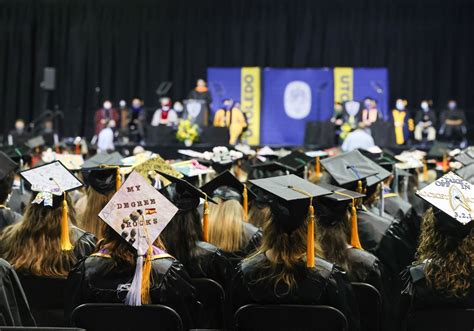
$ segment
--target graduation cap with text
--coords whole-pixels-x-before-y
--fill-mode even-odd
[[[239,201],[242,205],[244,209],[244,215],[246,222],[248,219],[248,203],[257,197],[252,191],[248,189],[246,185],[242,183],[229,171],[225,171],[218,176],[201,187],[201,190],[205,192],[209,197],[215,197],[219,198],[223,200],[235,200]]]
[[[36,197],[31,203],[53,208],[62,206],[61,227],[61,249],[65,251],[73,250],[69,237],[69,226],[68,207],[66,197],[66,193],[79,188],[83,186],[83,183],[59,161],[54,162],[43,165],[24,171],[20,173],[21,177],[31,185],[31,191],[36,192]]]
[[[313,268],[315,264],[314,251],[314,223],[315,219],[314,204],[314,198],[332,193],[331,191],[314,184],[295,175],[282,176],[255,180],[250,181],[251,184],[269,193],[274,198],[270,203],[270,207],[272,211],[272,222],[276,224],[282,232],[291,233],[303,225],[308,218],[308,226],[307,230],[308,234],[307,249],[307,267]]]
[[[0,152],[0,180],[2,180],[6,177],[12,173],[18,168],[18,164],[15,162],[3,152]]]
[[[474,195],[474,190],[471,184],[452,172],[450,172],[421,190],[417,191],[417,195],[433,206],[436,220],[440,230],[459,238],[463,238],[469,234],[474,225],[474,205],[472,198]]]
[[[372,165],[369,159],[365,158],[359,151],[356,150],[349,152],[325,159],[320,161],[322,165],[339,186],[353,186],[350,184],[356,183],[359,187],[362,185],[361,181],[369,177],[377,174],[377,172]]]
[[[99,217],[137,251],[137,260],[135,273],[128,293],[125,302],[127,305],[138,306],[151,303],[149,292],[151,263],[154,252],[153,243],[166,226],[178,211],[178,208],[171,203],[166,197],[161,194],[138,173],[134,171],[128,177],[120,189],[112,198],[99,214]]]

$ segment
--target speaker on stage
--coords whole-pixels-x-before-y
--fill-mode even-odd
[[[42,89],[47,91],[51,91],[55,90],[55,83],[56,69],[52,67],[45,67],[43,73],[43,80],[40,85]]]

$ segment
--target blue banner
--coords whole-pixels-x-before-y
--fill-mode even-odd
[[[383,114],[385,120],[389,120],[389,115],[390,111],[389,106],[389,95],[388,70],[385,68],[353,68],[354,81],[353,84],[354,94],[353,96],[354,100],[361,101],[367,97],[369,97],[377,101],[379,111]]]
[[[213,100],[211,106],[212,113],[215,113],[222,106],[222,102],[224,98],[230,98],[236,101],[240,101],[241,97],[241,70],[243,70],[240,67],[236,68],[208,68],[207,73],[208,86]]]
[[[300,145],[304,142],[305,125],[308,121],[327,120],[332,116],[334,95],[333,86],[333,69],[280,69],[266,68],[263,72],[263,102],[261,118],[261,144],[277,144]]]

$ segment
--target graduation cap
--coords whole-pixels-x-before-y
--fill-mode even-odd
[[[86,160],[82,166],[82,168],[94,168],[103,165],[112,165],[117,166],[122,165],[121,161],[123,157],[120,153],[116,152],[110,153],[105,152],[101,152]]]
[[[149,292],[151,267],[153,251],[153,243],[166,226],[178,211],[178,208],[173,205],[166,197],[161,194],[138,173],[134,171],[129,176],[120,189],[100,212],[99,217],[137,251],[137,260],[135,273],[128,293],[125,302],[127,305],[138,306],[151,303]]]
[[[290,233],[299,228],[308,217],[307,242],[307,268],[313,268],[315,264],[314,253],[314,224],[315,216],[313,202],[313,198],[325,195],[331,194],[331,191],[311,183],[295,175],[282,176],[255,180],[250,181],[251,184],[271,194],[275,199],[270,204],[272,211],[272,221],[285,232]],[[304,208],[305,205],[309,208]]]
[[[28,162],[31,158],[31,155],[28,148],[25,146],[12,146],[8,145],[10,146],[3,146],[1,149],[6,155],[14,161],[20,164],[24,162]]]
[[[248,222],[248,202],[256,198],[256,196],[252,191],[248,189],[246,184],[241,183],[230,171],[225,171],[218,176],[201,187],[201,190],[211,197],[215,197],[219,198],[223,200],[236,200],[243,204],[242,205],[244,210],[244,220]]]
[[[3,152],[0,152],[0,180],[2,180],[13,172],[18,168],[18,164],[15,162]]]
[[[183,174],[177,171],[164,159],[155,153],[151,158],[148,159],[143,162],[139,162],[126,169],[126,171],[130,171],[134,170],[147,179],[150,184],[154,184],[156,188],[160,188],[160,182],[157,178],[157,171],[179,178],[183,178]]]
[[[454,157],[454,160],[459,162],[466,166],[471,164],[474,163],[474,147],[469,147]]]
[[[82,169],[82,173],[85,185],[93,188],[94,190],[103,195],[106,195],[119,189],[121,185],[121,176],[116,167],[97,167],[93,168]]]
[[[321,201],[324,205],[325,201],[329,211],[339,210],[341,206],[345,212],[348,203],[351,203],[351,245],[356,248],[362,249],[358,233],[357,218],[356,199],[364,198],[365,194],[349,190],[329,184],[321,183],[318,185],[332,192],[332,194],[321,196]],[[332,225],[341,220],[340,218],[336,217],[337,218],[332,217],[333,213],[329,212],[329,215],[320,215],[319,220],[328,225]]]
[[[50,163],[24,171],[20,173],[21,177],[31,185],[31,191],[38,193],[32,203],[43,205],[49,207],[57,207],[60,200],[62,205],[61,228],[61,250],[68,251],[73,249],[69,237],[69,230],[68,207],[66,197],[66,193],[79,188],[83,186],[82,182],[59,161],[55,161]]]
[[[367,177],[367,187],[370,187],[384,180],[389,177],[393,173],[390,171],[386,170],[386,169],[375,162],[371,161],[372,160],[367,159],[370,165],[376,173],[377,174]]]
[[[25,145],[31,149],[36,149],[36,148],[44,146],[46,144],[44,139],[42,135],[28,139]]]
[[[301,173],[313,159],[314,158],[310,157],[303,153],[298,151],[293,151],[288,155],[282,158],[277,161],[276,162],[281,165],[286,169],[293,173]]]
[[[172,183],[159,191],[166,197],[181,211],[186,211],[196,209],[199,205],[201,197],[204,200],[203,217],[203,237],[205,241],[209,241],[208,228],[209,230],[209,213],[208,200],[216,205],[215,201],[208,197],[208,195],[200,189],[185,180],[174,177],[164,173],[158,172],[162,176]]]
[[[434,208],[435,214],[435,218],[439,226],[439,229],[455,237],[462,238],[469,234],[474,224],[474,204],[471,197],[474,196],[474,190],[471,184],[452,172],[450,172],[416,193],[421,198],[431,204]]]
[[[470,164],[468,165],[463,167],[459,169],[455,170],[455,173],[466,181],[472,184],[474,184],[474,164]]]
[[[79,154],[57,154],[56,152],[55,156],[56,160],[60,161],[66,168],[72,171],[79,171],[84,163],[83,155]]]
[[[377,174],[377,172],[373,167],[368,159],[363,156],[359,151],[356,150],[349,152],[325,159],[320,161],[325,169],[331,176],[335,180],[338,185],[343,186],[357,182],[358,188],[362,189],[362,180],[370,176]]]
[[[251,165],[251,176],[256,179],[266,178],[271,177],[279,176],[283,175],[288,174],[287,171],[286,167],[285,167],[279,163],[274,161],[269,161],[271,162],[264,162]]]
[[[427,157],[427,158],[442,159],[447,155],[449,154],[450,150],[449,145],[448,143],[440,142],[436,141],[433,145],[428,152]]]

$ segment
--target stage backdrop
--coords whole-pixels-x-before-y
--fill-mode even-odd
[[[220,108],[224,98],[230,98],[241,101],[242,107],[250,122],[249,130],[244,138],[249,144],[278,144],[299,145],[303,144],[306,123],[310,121],[328,121],[333,114],[333,105],[335,101],[357,100],[362,101],[365,97],[370,97],[376,100],[385,119],[389,118],[388,72],[386,68],[307,68],[300,69],[286,68],[264,68],[262,76],[263,99],[260,107],[260,73],[259,68],[208,68],[208,84],[213,97],[212,109],[213,113]]]
[[[256,67],[245,67],[241,68],[208,68],[208,84],[213,100],[211,107],[212,113],[215,113],[222,105],[223,98],[230,98],[241,103],[241,108],[245,114],[249,123],[248,129],[245,132],[242,140],[251,145],[256,145],[260,144],[260,112],[261,102],[260,98],[261,88],[261,77],[260,68]]]

